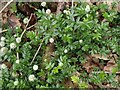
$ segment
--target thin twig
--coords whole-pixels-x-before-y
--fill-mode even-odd
[[[25,27],[24,31],[22,32],[21,37],[22,38],[27,29],[28,26],[31,19],[32,19],[32,15],[33,15],[32,13],[28,21],[28,22]]]
[[[19,53],[17,51],[17,60],[19,60]]]
[[[72,9],[74,6],[74,0],[72,0]]]
[[[33,63],[39,51],[40,50],[43,43],[44,39],[43,39],[41,44],[39,46],[31,62],[30,65]]]
[[[27,30],[28,30],[35,26],[36,24],[35,22],[35,24],[27,28]]]
[[[6,29],[1,31],[0,30],[0,34],[9,30]]]
[[[8,29],[6,29],[1,31],[0,30],[0,34],[8,31]],[[35,26],[36,24],[33,25],[27,28],[27,30],[28,30]]]
[[[15,0],[11,0],[1,9],[0,13],[2,13],[2,12],[8,5],[14,1]]]
[[[91,72],[95,74],[100,74],[102,72],[97,71],[99,72]],[[113,73],[111,72],[109,72],[105,71],[104,73],[109,74]],[[116,74],[120,75],[120,72],[116,72]]]

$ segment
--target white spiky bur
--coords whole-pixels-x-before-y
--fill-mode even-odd
[[[8,50],[8,48],[6,47],[2,47],[0,50],[0,56],[2,56],[6,54]]]
[[[46,14],[50,14],[51,12],[50,8],[49,10],[48,8],[46,11]]]
[[[15,43],[11,43],[10,46],[11,49],[15,49],[16,48],[16,44]]]
[[[21,38],[19,37],[17,37],[16,40],[17,43],[20,43],[21,42]]]
[[[5,41],[5,37],[2,36],[1,39],[1,41]]]
[[[70,14],[70,11],[69,10],[65,10],[62,12],[68,15]]]
[[[42,1],[41,6],[45,7],[46,6],[46,2],[43,2]]]
[[[15,82],[14,80],[14,85],[17,86],[19,82],[18,81],[17,79]]]
[[[6,69],[8,67],[3,63],[1,66],[2,69]]]
[[[29,74],[28,80],[30,81],[34,81],[36,79],[34,75],[35,74],[31,74],[30,76]]]
[[[19,65],[20,60],[19,59],[15,61],[17,65],[18,63]]]
[[[66,49],[65,48],[64,53],[67,53],[69,51]]]
[[[1,47],[4,47],[5,46],[5,42],[3,41],[1,41],[0,44]]]
[[[50,43],[53,43],[54,41],[53,37],[52,39],[51,37],[49,40]]]
[[[63,63],[61,62],[59,62],[59,66],[63,66]]]
[[[79,40],[80,43],[83,43],[83,40]]]
[[[29,20],[28,18],[24,18],[23,21],[24,24],[26,24],[30,21]]]
[[[33,67],[33,71],[34,69],[35,71],[38,70],[38,65],[34,65]]]
[[[88,4],[85,9],[86,12],[89,12],[90,10],[90,6]]]

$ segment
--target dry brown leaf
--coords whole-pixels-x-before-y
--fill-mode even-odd
[[[60,14],[61,12],[61,10],[63,10],[65,3],[63,2],[59,2],[57,8],[56,14]]]
[[[111,66],[105,66],[103,70],[109,72],[111,71]]]
[[[67,88],[77,88],[78,86],[78,84],[74,84],[70,79],[67,79],[63,82],[61,83]]]
[[[86,68],[87,72],[89,73],[93,71],[93,69],[94,65],[92,65],[87,67]]]
[[[93,68],[95,65],[90,62],[92,61],[89,60],[83,64],[83,69],[84,67],[89,74],[93,69]]]
[[[109,65],[107,66],[105,66],[103,70],[104,71],[111,72],[113,68],[114,68],[118,65],[110,65],[112,66]]]
[[[76,72],[73,72],[72,75],[78,76],[79,78],[80,74],[77,70]]]
[[[91,56],[99,59],[108,60],[109,60],[108,55],[106,56],[98,54],[94,54]]]
[[[7,17],[7,11],[3,11],[1,14],[3,15],[0,15],[2,20],[2,23],[3,25],[7,23],[7,19],[8,15]]]
[[[13,65],[9,62],[7,61],[2,62],[7,66],[8,69],[9,67],[9,70],[12,66]]]
[[[88,61],[83,64],[83,68],[85,68],[91,65],[91,62]]]
[[[120,12],[120,2],[117,6],[117,11]]]
[[[51,56],[55,56],[54,51],[55,47],[54,43],[49,43],[46,47],[45,56],[44,54],[43,60],[47,59],[47,61],[49,61],[51,57]]]
[[[11,28],[16,28],[14,27],[19,26],[20,28],[21,24],[19,20],[21,19],[18,18],[13,14],[9,16],[8,19],[8,24],[9,24]]]
[[[107,62],[107,66],[111,66],[115,65],[115,61],[113,60],[111,60]]]
[[[119,76],[117,75],[114,80],[117,81],[119,80]]]

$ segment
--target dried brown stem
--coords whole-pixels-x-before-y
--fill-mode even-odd
[[[3,10],[4,12],[4,10],[8,5],[14,1],[15,0],[10,0],[0,11],[1,14]]]
[[[31,62],[30,65],[33,63],[38,53],[41,48],[42,44],[44,40],[44,37],[42,41],[42,42],[39,46]]]
[[[33,15],[32,13],[28,21],[28,22],[25,27],[24,31],[22,32],[21,37],[22,38],[27,29],[28,26],[31,19],[32,19],[32,15]]]
[[[9,30],[6,29],[1,31],[0,30],[0,34]]]

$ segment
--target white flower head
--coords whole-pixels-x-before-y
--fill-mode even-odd
[[[63,63],[61,62],[59,62],[59,66],[63,66]]]
[[[86,14],[86,17],[89,17],[89,14]]]
[[[67,53],[69,51],[66,49],[65,48],[64,53]]]
[[[1,41],[0,44],[1,47],[4,47],[5,46],[5,42],[3,41]]]
[[[46,2],[43,2],[42,1],[41,6],[45,7],[46,6]]]
[[[2,28],[0,28],[0,32],[2,32]]]
[[[84,42],[82,41],[84,40],[79,40],[80,43]]]
[[[1,41],[5,41],[5,37],[1,37]]]
[[[16,25],[15,29],[19,29],[18,25],[17,27]]]
[[[65,10],[62,12],[66,14],[67,10]]]
[[[15,82],[14,80],[14,85],[17,86],[19,82],[18,81],[17,79]]]
[[[44,59],[45,63],[47,60],[48,59]]]
[[[2,69],[6,69],[8,67],[3,63],[1,66]]]
[[[28,18],[24,18],[23,21],[24,24],[26,24],[30,21],[29,20]]]
[[[18,60],[16,60],[16,62],[18,65],[20,61]]]
[[[94,30],[94,32],[97,32],[97,30]]]
[[[99,15],[99,12],[97,10],[96,15]]]
[[[15,43],[11,43],[10,46],[11,49],[15,49],[16,48],[16,44]]]
[[[12,75],[13,77],[17,77],[18,76],[17,73],[13,72],[12,71]]]
[[[38,65],[34,65],[33,67],[33,71],[34,69],[35,71],[38,70]]]
[[[29,75],[28,79],[30,80],[28,81],[34,81],[36,79],[34,75],[32,74],[33,75]]]
[[[85,9],[86,12],[89,12],[90,10],[90,6],[88,4]]]
[[[8,48],[4,47],[3,46],[0,50],[0,56],[2,56],[6,54],[8,50]]]
[[[51,12],[50,8],[49,10],[48,8],[46,11],[46,14],[50,14]]]
[[[49,40],[50,43],[53,43],[54,41],[53,37],[52,39],[51,37]]]
[[[15,39],[17,36],[15,33],[14,35]]]
[[[62,12],[68,15],[70,14],[70,11],[69,10],[65,10]]]
[[[19,36],[17,39],[16,37],[16,42],[19,43],[21,42],[21,38]]]

